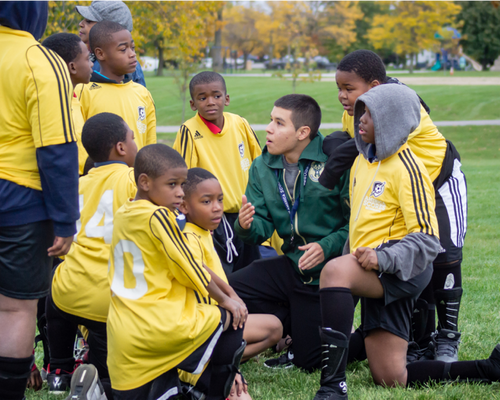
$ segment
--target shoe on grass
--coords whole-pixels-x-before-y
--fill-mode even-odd
[[[293,367],[293,357],[294,359],[293,350],[288,348],[287,352],[276,358],[269,359],[264,362],[264,366],[268,368],[275,369],[287,369]]]

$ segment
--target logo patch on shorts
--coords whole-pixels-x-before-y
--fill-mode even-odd
[[[324,167],[325,163],[321,162],[313,162],[310,167],[308,175],[309,179],[314,182],[318,182],[321,175],[324,169]]]
[[[379,197],[384,191],[386,182],[375,182],[373,188],[371,195],[371,196],[375,197]]]

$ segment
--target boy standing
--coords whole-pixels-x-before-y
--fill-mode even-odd
[[[187,169],[183,158],[174,150],[161,143],[144,147],[135,158],[134,173],[138,191],[134,200],[127,201],[115,215],[110,254],[109,278],[112,294],[108,320],[108,364],[115,400],[158,398],[167,400],[179,393],[178,368],[188,372],[201,375],[196,384],[197,388],[206,394],[208,400],[220,400],[229,394],[245,345],[242,341],[242,328],[247,316],[246,308],[239,299],[232,299],[222,292],[202,265],[193,255],[186,239],[177,224],[175,210],[181,205],[184,194],[182,188],[187,178]],[[218,302],[217,307],[202,300],[209,296]]]
[[[90,59],[90,54],[86,46],[78,36],[70,33],[59,33],[46,38],[41,45],[54,51],[65,61],[69,71],[73,89],[79,84],[88,84],[91,78],[93,62]],[[79,175],[83,175],[85,165],[88,155],[82,143],[81,134],[84,122],[80,103],[75,93],[72,97],[72,111],[76,137],[77,137],[78,153]]]
[[[77,224],[78,231],[70,251],[63,262],[58,266],[53,276],[51,293],[46,306],[50,355],[50,366],[47,378],[50,393],[62,393],[69,388],[75,366],[75,360],[73,356],[73,345],[79,324],[85,326],[89,332],[87,340],[89,346],[88,361],[96,367],[106,391],[108,399],[112,398],[106,362],[107,357],[106,324],[110,300],[109,285],[107,278],[110,245],[113,228],[113,217],[116,212],[125,202],[136,194],[136,188],[133,177],[133,166],[137,150],[132,131],[118,114],[101,113],[90,118],[84,125],[82,136],[83,143],[95,165],[88,174],[80,179],[79,194],[81,217]],[[88,376],[86,380],[92,380],[94,376]]]
[[[48,2],[1,2],[0,11],[0,110],[0,344],[0,398],[7,400],[23,400],[27,379],[31,370],[36,316],[38,299],[45,297],[49,292],[52,262],[52,257],[67,254],[76,230],[75,223],[78,218],[78,152],[70,107],[72,92],[69,74],[64,62],[57,54],[45,48],[37,41],[45,31],[48,12]]]
[[[223,77],[215,72],[206,71],[198,74],[190,81],[191,108],[198,113],[182,125],[178,133],[173,147],[182,155],[186,162],[188,168],[198,167],[206,169],[218,177],[224,193],[224,215],[221,223],[214,233],[215,246],[227,275],[244,267],[260,257],[258,246],[243,243],[233,231],[233,226],[241,206],[241,197],[245,190],[248,180],[249,169],[252,163],[261,153],[260,145],[254,132],[245,119],[237,115],[224,112],[224,107],[229,105],[230,100]]]
[[[283,327],[283,336],[290,335],[293,339],[293,361],[290,350],[287,362],[291,361],[297,366],[309,371],[320,366],[320,342],[317,331],[320,321],[318,285],[320,274],[325,262],[340,255],[348,234],[349,205],[347,179],[343,178],[341,183],[331,191],[317,183],[327,158],[322,150],[323,137],[318,131],[321,120],[321,110],[316,101],[309,96],[296,94],[285,96],[277,100],[271,113],[271,122],[267,128],[266,145],[261,156],[252,163],[248,184],[238,219],[235,223],[235,231],[245,242],[258,244],[269,238],[275,229],[284,242],[282,249],[285,255],[257,261],[246,268],[229,276],[229,283],[248,306],[250,313],[273,314],[279,318]],[[269,359],[268,366],[273,366]]]
[[[76,91],[82,106],[83,115],[86,120],[95,114],[106,112],[120,115],[134,132],[135,140],[139,149],[149,144],[156,143],[156,118],[154,102],[148,90],[130,79],[130,75],[135,69],[137,65],[134,43],[129,31],[119,24],[111,21],[98,22],[90,31],[90,43],[92,51],[101,65],[101,72],[94,72],[91,79],[91,83],[77,87]]]
[[[414,302],[431,279],[434,260],[440,248],[437,220],[434,210],[434,196],[431,180],[422,162],[411,150],[406,142],[409,134],[417,128],[420,122],[420,105],[418,97],[414,91],[402,85],[380,85],[360,96],[354,106],[355,142],[360,153],[351,170],[350,183],[351,215],[349,227],[349,244],[351,253],[328,262],[321,274],[320,287],[322,327],[320,333],[324,348],[322,361],[321,386],[314,400],[333,400],[348,399],[345,370],[355,306],[352,295],[362,297],[362,329],[370,370],[376,384],[387,386],[422,384],[430,379],[441,380],[471,379],[484,381],[500,379],[500,345],[496,347],[489,359],[471,362],[467,361],[448,364],[442,361],[420,361],[406,365],[406,357]]]

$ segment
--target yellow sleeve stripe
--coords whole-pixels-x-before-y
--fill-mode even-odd
[[[410,150],[407,149],[399,153],[399,157],[407,170],[410,178],[413,196],[414,207],[418,223],[421,229],[421,232],[425,232],[426,234],[435,235],[430,221],[430,213],[421,172]]]
[[[158,220],[163,227],[165,231],[179,251],[189,263],[202,283],[206,286],[210,283],[206,278],[203,272],[202,267],[197,264],[183,237],[182,238],[182,233],[177,225],[173,226],[169,220],[167,215],[167,211],[163,209],[159,209],[153,214]]]
[[[73,121],[71,115],[71,108],[69,94],[72,93],[71,87],[72,85],[68,78],[67,74],[65,72],[65,68],[67,68],[56,54],[40,45],[37,45],[37,47],[47,59],[52,67],[52,68],[57,79],[62,120],[63,124],[63,131],[66,143],[76,141],[74,130]]]

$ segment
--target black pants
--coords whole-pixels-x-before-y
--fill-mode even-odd
[[[318,329],[321,325],[319,291],[319,285],[304,285],[287,256],[280,256],[256,261],[247,267],[228,276],[229,283],[246,304],[250,313],[272,314],[279,318],[283,325],[283,336],[290,335],[293,339],[294,365],[309,371],[320,367],[321,357],[321,344]]]
[[[50,352],[50,367],[52,371],[58,368],[71,372],[73,369],[74,363],[73,354],[75,338],[79,324],[84,326],[90,331],[87,340],[89,346],[88,361],[96,367],[98,371],[100,380],[109,380],[109,375],[107,364],[107,342],[106,323],[91,320],[64,312],[57,307],[54,303],[51,294],[47,298],[46,310],[48,333]]]

